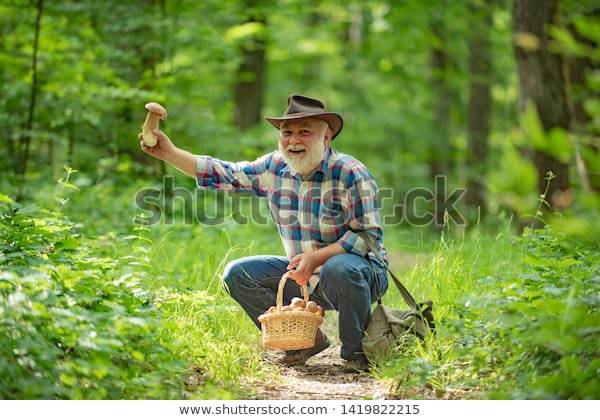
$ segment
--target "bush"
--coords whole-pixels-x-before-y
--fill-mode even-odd
[[[184,365],[169,352],[172,345],[162,335],[159,313],[152,307],[150,294],[141,287],[135,273],[123,274],[116,270],[114,262],[110,259],[94,257],[78,234],[78,227],[59,213],[38,209],[34,206],[22,207],[4,196],[0,197],[0,264],[0,398],[64,398],[68,399],[180,398]]]
[[[526,232],[522,240],[525,251],[520,273],[508,279],[510,283],[501,290],[493,291],[488,297],[488,315],[500,314],[500,322],[494,324],[494,330],[505,337],[506,344],[512,348],[511,356],[507,361],[507,372],[513,376],[518,386],[501,388],[497,396],[516,398],[555,398],[596,399],[600,397],[600,384],[598,377],[600,370],[600,265],[600,251],[597,244],[555,233],[550,228]]]

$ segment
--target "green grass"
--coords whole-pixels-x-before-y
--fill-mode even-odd
[[[222,285],[221,276],[225,264],[230,260],[258,252],[251,240],[245,246],[235,245],[227,232],[216,228],[206,229],[200,225],[190,226],[160,226],[146,233],[154,238],[148,252],[148,264],[145,285],[157,293],[156,304],[169,324],[169,335],[177,339],[179,356],[190,363],[196,371],[201,372],[222,389],[228,389],[226,396],[238,398],[252,396],[252,391],[239,387],[240,377],[262,378],[273,374],[272,369],[262,364],[262,351],[259,332],[240,307],[227,294]]]

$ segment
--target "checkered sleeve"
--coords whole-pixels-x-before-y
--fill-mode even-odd
[[[362,256],[367,255],[367,248],[365,243],[356,232],[363,231],[367,233],[374,243],[378,246],[382,246],[382,230],[380,220],[380,215],[377,203],[377,194],[378,188],[371,174],[366,169],[356,175],[347,190],[344,206],[347,212],[346,216],[349,229],[341,237],[337,242],[349,253],[353,253]]]
[[[266,196],[268,192],[274,184],[273,175],[269,170],[272,160],[272,154],[268,154],[252,162],[246,161],[234,163],[221,160],[209,156],[197,155],[196,179],[196,183],[199,188],[211,189],[224,191],[245,192],[250,192],[260,196]]]

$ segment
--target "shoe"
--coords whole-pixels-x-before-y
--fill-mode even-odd
[[[286,351],[286,354],[277,361],[280,363],[288,366],[292,366],[304,364],[309,358],[323,351],[330,346],[330,342],[326,335],[319,330],[318,329],[314,347],[310,348],[290,351]]]
[[[342,365],[341,369],[343,373],[357,373],[368,372],[370,368],[369,364],[366,358],[363,358],[351,360],[345,360],[344,364]]]

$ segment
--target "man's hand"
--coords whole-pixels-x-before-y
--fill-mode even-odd
[[[142,139],[142,133],[137,134],[140,141],[140,146],[143,151],[148,154],[156,158],[163,160],[167,160],[175,152],[176,148],[172,142],[162,131],[158,130],[153,131],[157,138],[157,143],[154,147],[150,147],[145,144]]]
[[[196,176],[196,156],[182,149],[176,147],[166,135],[161,130],[153,130],[153,132],[157,138],[157,143],[154,147],[150,147],[145,144],[142,139],[142,133],[138,134],[141,149],[146,153],[154,157],[165,161],[189,176],[195,178]]]
[[[286,269],[290,270],[296,267],[296,269],[289,277],[293,279],[298,285],[303,286],[307,284],[311,276],[319,265],[317,258],[314,252],[304,252],[306,253],[299,254],[292,258]]]

